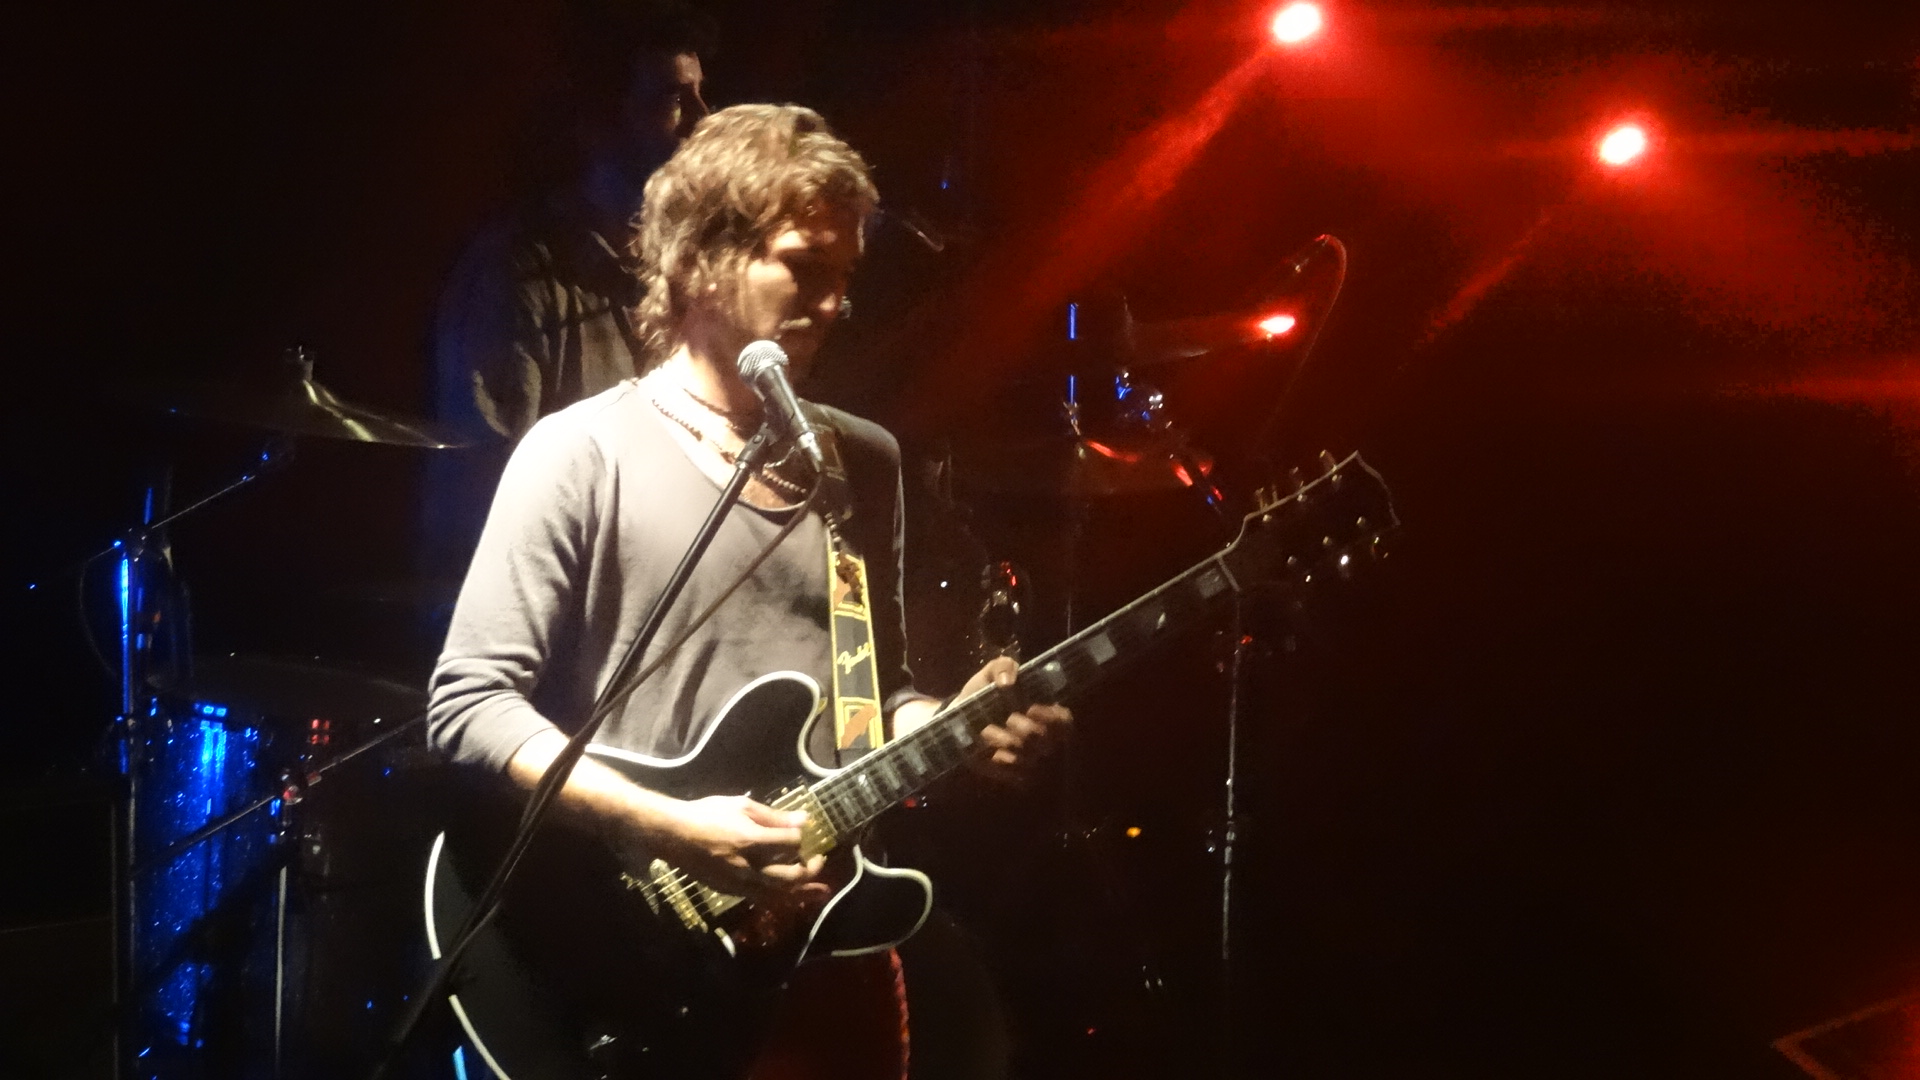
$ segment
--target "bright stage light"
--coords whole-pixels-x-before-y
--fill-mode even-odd
[[[1297,323],[1295,316],[1287,314],[1276,314],[1260,320],[1256,325],[1268,339],[1286,334],[1294,328]]]
[[[1283,44],[1299,44],[1319,32],[1323,22],[1321,10],[1313,3],[1297,2],[1284,7],[1274,18],[1271,27],[1274,37]]]
[[[1632,124],[1620,126],[1609,132],[1600,142],[1597,151],[1599,159],[1606,164],[1617,167],[1625,166],[1643,155],[1648,145],[1648,137],[1642,128]]]

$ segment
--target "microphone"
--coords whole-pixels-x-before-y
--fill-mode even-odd
[[[778,344],[768,339],[749,343],[740,353],[737,362],[739,374],[758,396],[772,421],[793,438],[818,473],[825,473],[825,463],[818,437],[793,391],[787,375],[788,357]]]

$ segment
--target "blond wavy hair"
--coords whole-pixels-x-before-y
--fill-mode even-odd
[[[865,159],[832,133],[825,120],[813,110],[793,105],[739,105],[704,117],[673,157],[653,174],[646,185],[634,253],[639,259],[643,291],[632,317],[650,368],[680,345],[679,328],[696,299],[712,287],[720,304],[734,304],[741,271],[783,227],[821,208],[848,209],[864,222],[879,200]]]

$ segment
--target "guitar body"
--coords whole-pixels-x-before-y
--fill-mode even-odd
[[[856,844],[831,853],[826,876],[837,888],[823,909],[779,917],[741,905],[699,927],[686,924],[672,905],[650,901],[629,883],[648,874],[581,829],[550,823],[532,847],[508,889],[502,911],[466,955],[455,983],[454,1013],[485,1064],[503,1080],[588,1077],[728,1077],[742,1074],[754,1057],[783,983],[800,962],[831,956],[854,956],[888,949],[917,931],[931,909],[931,886],[923,874],[871,863]],[[820,700],[818,685],[802,674],[782,672],[760,678],[735,694],[699,746],[681,759],[662,760],[595,745],[588,754],[651,789],[682,798],[748,793],[769,802],[787,781],[830,777],[804,750]],[[434,845],[426,873],[426,924],[429,946],[436,960],[461,926],[510,837],[524,794],[482,789],[457,800],[465,805]]]

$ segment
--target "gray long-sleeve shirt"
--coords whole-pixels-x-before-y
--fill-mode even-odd
[[[636,381],[631,380],[538,421],[516,448],[500,482],[431,681],[429,741],[455,761],[500,770],[529,737],[549,727],[577,731],[719,493],[719,487],[687,458]],[[831,688],[827,601],[827,540],[821,519],[811,515],[688,643],[607,722],[596,741],[656,757],[675,758],[696,746],[722,705],[743,683],[774,670],[800,671]],[[854,492],[855,514],[842,533],[868,563],[880,693],[888,711],[912,694],[899,589],[902,530],[898,445],[884,428],[829,409]],[[780,529],[784,516],[742,505],[734,508],[655,640],[656,646],[672,639]]]

